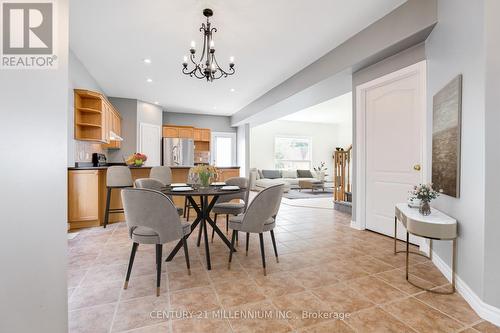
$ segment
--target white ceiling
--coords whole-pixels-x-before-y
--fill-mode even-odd
[[[150,102],[158,101],[167,110],[182,112],[231,115],[269,90],[406,1],[406,0],[242,0],[235,1],[219,0],[70,0],[70,47],[109,96],[135,98]],[[183,56],[187,54],[191,40],[197,41],[198,53],[202,42],[199,28],[204,19],[201,12],[207,6],[214,10],[213,24],[218,30],[214,37],[219,64],[226,66],[229,56],[235,56],[235,76],[210,83],[181,74]],[[142,62],[143,58],[150,58],[152,63],[147,65]],[[154,82],[145,82],[150,77]]]
[[[352,121],[352,93],[350,92],[345,94],[310,107],[286,116],[280,119],[281,120],[318,123],[340,124],[351,123]]]

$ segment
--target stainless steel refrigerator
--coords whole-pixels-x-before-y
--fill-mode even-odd
[[[193,166],[194,162],[194,143],[193,139],[169,138],[163,138],[163,158],[162,165],[167,166]]]

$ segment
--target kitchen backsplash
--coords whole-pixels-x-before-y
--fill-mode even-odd
[[[92,160],[92,153],[106,153],[106,150],[102,148],[102,145],[98,143],[95,143],[83,141],[75,141],[75,162],[91,162]]]

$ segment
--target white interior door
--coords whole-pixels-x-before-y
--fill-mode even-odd
[[[361,109],[364,116],[365,176],[365,227],[370,230],[392,236],[394,228],[394,207],[397,202],[407,202],[408,192],[412,186],[424,181],[424,171],[425,163],[424,159],[425,99],[425,62],[404,69],[363,85],[361,89]],[[405,232],[401,225],[398,237],[403,238]]]
[[[139,148],[139,152],[143,153],[147,156],[147,160],[145,163],[146,166],[157,166],[161,165],[161,126],[145,123],[140,123]]]
[[[212,132],[211,149],[211,159],[212,165],[223,167],[236,166],[236,133],[216,132]]]

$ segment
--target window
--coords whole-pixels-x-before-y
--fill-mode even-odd
[[[212,135],[211,154],[212,164],[221,167],[236,166],[236,133],[227,133],[213,132]]]
[[[274,152],[275,166],[276,169],[304,169],[311,170],[312,143],[311,138],[303,137],[293,137],[277,136],[275,139],[275,148]]]

